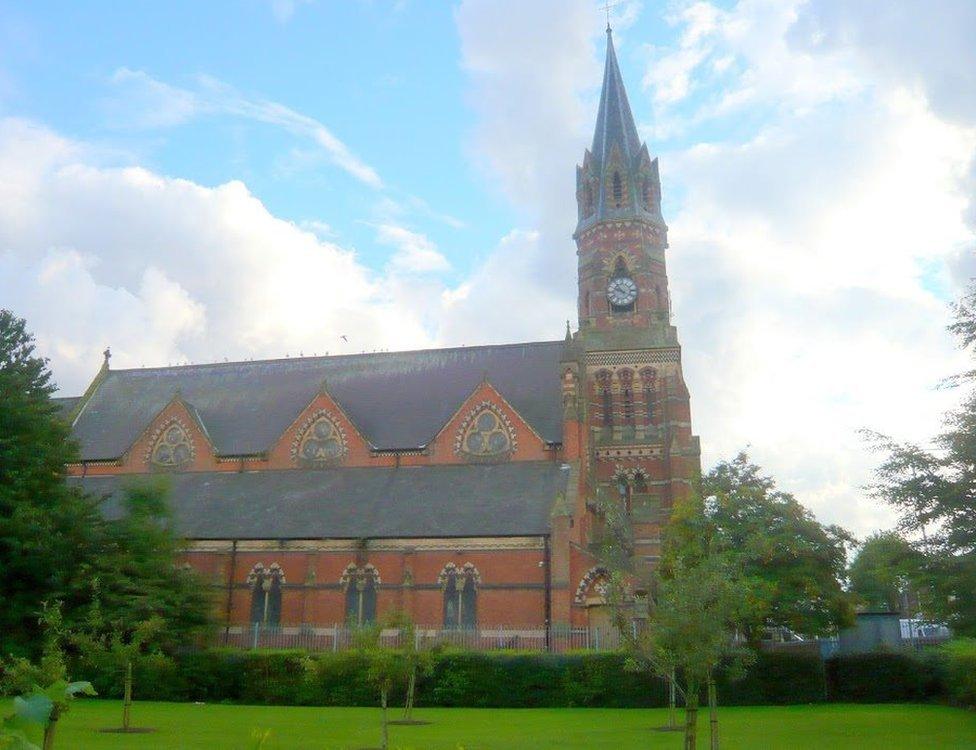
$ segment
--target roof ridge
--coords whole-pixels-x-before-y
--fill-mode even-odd
[[[389,356],[430,352],[470,351],[475,350],[510,348],[531,345],[565,345],[562,339],[531,341],[497,344],[484,344],[480,345],[401,350],[319,355],[315,356],[282,357],[248,360],[237,360],[221,362],[199,363],[150,367],[142,367],[122,368],[110,370],[109,374],[174,370],[182,370],[255,364],[341,359],[358,357]]]

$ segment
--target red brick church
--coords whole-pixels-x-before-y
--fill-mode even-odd
[[[593,143],[577,169],[578,331],[562,340],[416,351],[118,370],[105,362],[83,397],[61,400],[83,457],[69,472],[90,493],[109,496],[107,508],[132,476],[171,473],[171,502],[180,531],[187,540],[186,559],[218,588],[221,614],[227,625],[312,625],[369,621],[391,608],[404,608],[418,623],[446,628],[583,625],[603,618],[600,590],[603,572],[587,549],[601,518],[597,498],[622,502],[635,521],[637,552],[652,564],[659,552],[660,530],[675,499],[687,493],[699,469],[699,444],[691,429],[689,395],[682,375],[680,346],[671,319],[665,257],[668,230],[661,214],[658,164],[639,139],[609,32],[606,65]]]

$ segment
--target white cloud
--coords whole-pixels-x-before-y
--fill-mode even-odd
[[[116,85],[118,97],[108,102],[108,111],[118,126],[155,128],[179,125],[199,116],[218,114],[230,115],[278,127],[296,136],[310,140],[323,150],[333,163],[361,182],[373,188],[381,188],[383,184],[376,170],[358,157],[324,124],[280,103],[261,98],[247,97],[233,87],[210,76],[199,76],[197,90],[182,89],[158,80],[143,71],[119,68],[111,80]]]
[[[856,433],[865,426],[925,441],[954,397],[934,386],[961,363],[945,330],[947,298],[959,291],[949,276],[973,242],[965,219],[967,167],[976,147],[972,122],[946,116],[919,92],[918,78],[894,76],[870,46],[913,66],[902,41],[885,42],[885,35],[913,39],[910,23],[869,25],[889,4],[850,13],[844,2],[742,0],[728,9],[707,2],[675,3],[669,16],[678,33],[675,45],[651,49],[645,83],[656,118],[642,130],[660,136],[691,135],[703,124],[710,139],[661,155],[665,194],[683,198],[671,217],[669,268],[697,432],[702,435],[705,467],[749,444],[755,458],[826,520],[844,523],[862,533],[891,522],[891,510],[866,501],[860,488],[876,461]],[[572,167],[583,155],[595,109],[589,93],[599,74],[590,5],[583,3],[560,4],[561,13],[546,5],[466,0],[457,12],[464,59],[479,120],[473,136],[474,155],[535,229],[511,233],[458,294],[443,331],[451,339],[473,329],[478,313],[518,301],[517,314],[494,323],[500,338],[553,334],[553,317],[574,307],[575,253],[569,237],[575,222]],[[927,56],[938,56],[938,28],[965,24],[961,7],[955,17],[940,10],[925,18]],[[872,44],[856,45],[850,15],[865,25]],[[976,87],[956,83],[948,90],[971,101]],[[640,90],[631,82],[631,97],[641,111]],[[920,69],[941,70],[922,59]],[[625,34],[617,53],[627,55]]]
[[[209,188],[185,180],[165,178],[140,168],[104,168],[88,162],[93,155],[84,148],[30,122],[0,119],[0,180],[4,199],[0,204],[0,300],[28,321],[44,351],[52,357],[57,381],[68,394],[82,392],[97,368],[102,348],[111,344],[116,367],[316,352],[426,346],[433,342],[427,313],[396,280],[371,273],[348,251],[273,215],[239,181]]]
[[[427,236],[412,231],[404,227],[390,224],[376,225],[377,239],[380,243],[395,247],[397,251],[390,260],[390,265],[394,270],[406,272],[419,273],[442,271],[449,269],[450,265],[444,255],[439,252],[433,242]]]

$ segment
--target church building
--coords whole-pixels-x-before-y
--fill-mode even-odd
[[[185,560],[213,584],[226,627],[325,625],[371,621],[394,607],[406,610],[421,625],[446,629],[588,625],[606,617],[600,592],[605,573],[588,549],[601,520],[601,502],[621,502],[634,521],[636,553],[652,565],[660,551],[660,533],[674,501],[689,493],[700,466],[698,439],[693,434],[677,335],[671,320],[658,164],[638,135],[608,29],[606,64],[593,143],[577,168],[578,330],[557,341],[135,369],[111,369],[108,358],[82,397],[60,400],[81,450],[81,461],[69,467],[70,480],[106,500],[107,512],[117,512],[120,493],[131,480],[165,472],[178,531],[186,538]]]

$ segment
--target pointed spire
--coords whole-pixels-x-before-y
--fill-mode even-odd
[[[607,52],[601,97],[591,152],[599,165],[603,166],[613,146],[618,145],[624,158],[633,159],[638,153],[641,145],[633,115],[629,103],[613,45],[612,31],[608,24],[607,33]]]

